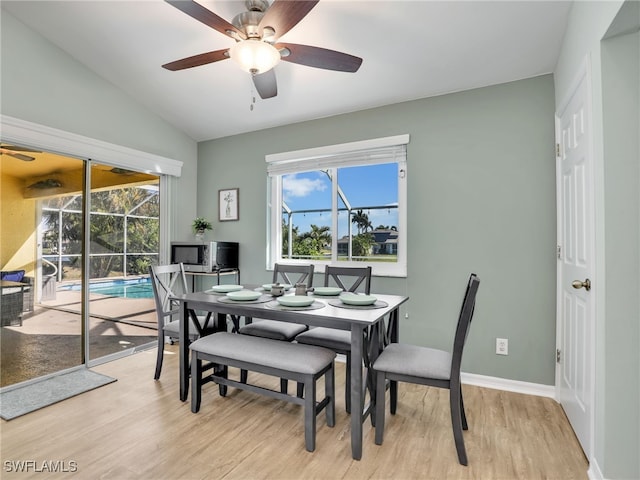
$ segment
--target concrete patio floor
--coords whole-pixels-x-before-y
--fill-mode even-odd
[[[81,309],[81,297],[79,292],[65,291],[57,292],[56,299],[35,306],[34,311],[23,314],[22,326],[5,326],[0,329],[0,388],[82,364]],[[89,353],[91,360],[157,341],[157,322],[153,299],[133,299],[90,294]]]

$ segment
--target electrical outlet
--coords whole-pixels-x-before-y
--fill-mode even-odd
[[[508,339],[504,338],[496,338],[496,354],[501,355],[508,355]]]

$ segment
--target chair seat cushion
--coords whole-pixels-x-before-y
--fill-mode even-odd
[[[420,346],[406,344],[392,343],[385,348],[373,365],[374,370],[424,378],[429,378],[445,380],[449,380],[450,376],[452,356],[449,352]]]
[[[333,351],[319,347],[302,345],[262,338],[258,338],[246,335],[241,335],[224,332],[219,332],[199,339],[192,343],[189,348],[194,351],[229,359],[252,363],[257,365],[306,374],[314,374],[319,372],[334,361],[336,355]]]
[[[315,345],[327,348],[341,352],[342,351],[349,352],[351,348],[351,332],[349,331],[323,327],[316,328],[313,328],[296,336],[296,342],[311,345]]]
[[[179,336],[179,327],[180,323],[178,319],[165,324],[164,329],[164,334],[171,337],[178,338]],[[196,327],[191,320],[189,323],[189,337],[196,337],[200,335]],[[198,317],[198,320],[202,328],[204,328],[205,321],[205,317]]]
[[[239,329],[240,334],[266,338],[283,341],[291,341],[299,334],[305,331],[308,327],[305,325],[269,320],[259,320],[244,326]]]

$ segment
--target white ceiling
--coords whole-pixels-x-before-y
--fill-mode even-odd
[[[570,6],[568,1],[370,1],[323,0],[296,26],[282,37],[281,41],[329,48],[364,58],[358,73],[334,72],[283,62],[275,67],[278,84],[278,97],[262,101],[254,91],[250,77],[229,60],[175,72],[161,68],[162,64],[196,54],[229,47],[234,41],[160,0],[126,1],[10,1],[2,0],[2,7],[53,43],[197,141],[205,140],[425,97],[507,82],[554,72]],[[208,8],[228,21],[245,9],[243,1],[200,1]],[[250,110],[252,96],[257,97],[254,109]]]

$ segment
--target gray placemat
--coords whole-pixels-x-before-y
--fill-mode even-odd
[[[342,308],[351,309],[361,309],[366,310],[371,309],[384,308],[388,306],[388,303],[378,300],[372,305],[351,305],[343,303],[341,300],[337,299],[335,300],[329,300],[328,303],[333,306]]]
[[[285,311],[296,311],[313,310],[323,308],[327,305],[321,302],[315,301],[309,306],[288,306],[282,305],[277,301],[270,302],[265,305],[265,307],[276,310]]]
[[[254,304],[265,303],[270,301],[274,298],[269,295],[263,295],[255,300],[234,300],[226,296],[220,297],[217,301],[223,303],[244,304]]]

